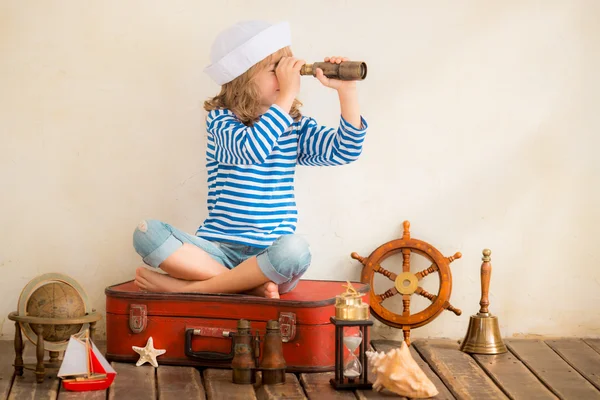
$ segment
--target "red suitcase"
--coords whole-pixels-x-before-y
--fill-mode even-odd
[[[229,367],[232,359],[232,340],[224,336],[224,332],[235,331],[238,319],[250,320],[253,334],[257,329],[261,336],[265,334],[267,321],[272,319],[279,320],[283,343],[283,352],[288,372],[310,372],[333,371],[335,366],[334,347],[334,328],[329,319],[335,315],[335,296],[345,291],[344,282],[332,281],[301,280],[292,292],[282,295],[282,299],[266,299],[254,296],[236,294],[232,295],[187,293],[151,293],[139,291],[132,281],[106,288],[106,313],[107,359],[113,361],[136,362],[140,356],[132,350],[132,346],[144,347],[149,337],[153,337],[155,348],[166,349],[166,353],[158,358],[159,364],[219,367]],[[362,295],[363,302],[369,302],[369,284],[353,283],[353,287]]]

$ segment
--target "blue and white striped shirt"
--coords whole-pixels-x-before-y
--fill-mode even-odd
[[[229,109],[211,110],[207,118],[207,129],[208,135],[206,156],[208,175],[208,217],[198,229],[196,235],[208,240],[232,242],[258,247],[269,247],[279,236],[295,232],[298,214],[294,194],[294,175],[296,165],[327,166],[347,164],[357,159],[361,153],[367,126],[366,121],[361,118],[362,127],[358,130],[342,118],[338,130],[317,125],[315,119],[304,117],[296,122],[277,105],[272,105],[253,126],[245,126]]]

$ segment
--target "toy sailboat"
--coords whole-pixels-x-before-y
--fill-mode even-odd
[[[81,333],[70,337],[58,375],[62,380],[64,390],[79,391],[103,390],[108,388],[113,382],[116,372],[111,366],[98,349],[89,336],[89,332],[86,329],[85,333]]]

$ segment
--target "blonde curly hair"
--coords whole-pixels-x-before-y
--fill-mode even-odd
[[[259,89],[254,80],[257,73],[265,69],[272,63],[274,59],[278,59],[284,56],[291,56],[293,55],[290,47],[284,47],[251,67],[250,69],[232,81],[223,85],[219,94],[209,99],[204,102],[204,109],[207,111],[226,108],[232,111],[245,125],[250,126],[259,119],[261,114],[260,95]],[[295,98],[290,111],[290,116],[295,120],[300,119],[302,115],[299,109],[303,104]]]

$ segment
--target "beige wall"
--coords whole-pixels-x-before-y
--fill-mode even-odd
[[[403,219],[411,220],[413,236],[429,242],[447,256],[461,250],[463,258],[453,263],[453,305],[464,310],[461,318],[447,312],[412,335],[462,337],[470,315],[478,310],[480,251],[487,246],[494,251],[490,310],[499,316],[503,335],[565,335],[600,336],[600,213],[600,163],[597,159],[600,93],[600,1],[439,1],[420,6],[408,1],[170,1],[31,1],[5,0],[0,3],[0,247],[0,333],[9,340],[15,327],[4,318],[16,307],[20,290],[39,273],[59,272],[71,275],[86,288],[95,307],[104,311],[104,287],[129,279],[140,262],[131,245],[131,232],[141,218],[160,218],[191,232],[205,218],[204,115],[201,102],[219,89],[202,73],[215,32],[238,19],[251,18],[291,21],[295,53],[311,62],[328,55],[343,55],[369,63],[369,77],[359,86],[362,109],[371,126],[361,160],[342,168],[299,168],[297,178],[297,194],[301,215],[298,231],[312,243],[314,265],[305,277],[316,279],[359,279],[360,265],[348,256],[354,250],[365,256],[382,243],[401,236]],[[314,79],[304,77],[301,95],[305,112],[324,124],[337,125],[338,109],[335,93],[321,87]],[[428,277],[424,288],[436,293],[437,278]],[[383,265],[399,271],[398,257]],[[382,336],[395,337],[396,330],[378,329]],[[379,293],[390,287],[385,280],[377,281]],[[415,268],[427,265],[415,259]]]

